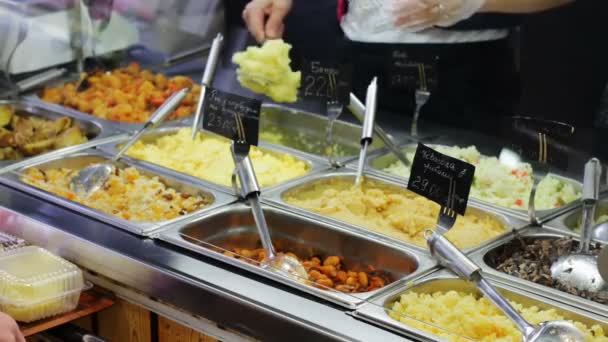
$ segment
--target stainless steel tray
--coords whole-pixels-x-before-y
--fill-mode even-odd
[[[273,132],[277,130],[284,136],[280,141],[273,139],[267,141],[297,150],[319,159],[327,164],[327,157],[325,153],[325,134],[328,121],[327,117],[274,104],[263,104],[260,123],[260,133],[263,140],[264,134]],[[333,131],[334,141],[345,151],[344,155],[336,159],[341,165],[358,157],[360,146],[360,141],[362,126],[338,120],[334,124]],[[380,148],[385,145],[375,136],[369,152]]]
[[[69,115],[75,115],[97,121],[108,127],[114,127],[119,130],[128,132],[131,131],[135,131],[143,127],[145,123],[133,123],[104,119],[88,113],[82,112],[76,109],[66,106],[45,101],[40,97],[38,93],[31,93],[24,96],[25,99],[42,107]],[[182,121],[187,118],[191,117],[192,115],[189,116],[165,121],[160,124],[160,126],[164,126],[173,123]],[[63,78],[49,84],[50,85],[60,85],[76,79],[72,77],[70,78]]]
[[[288,192],[300,187],[304,187],[312,183],[332,178],[346,178],[354,182],[355,173],[347,169],[341,169],[339,170],[325,172],[307,177],[285,185],[271,191],[262,194],[263,201],[274,204],[290,211],[310,216],[353,231],[361,232],[366,235],[386,242],[398,246],[406,246],[428,254],[428,250],[424,247],[379,233],[365,227],[357,225],[300,208],[284,201],[283,196]],[[511,234],[515,227],[524,227],[526,223],[516,218],[510,218],[504,215],[491,212],[482,207],[470,202],[466,213],[473,213],[481,217],[485,217],[489,216],[503,224],[505,228],[505,232],[477,246],[466,248],[462,251],[469,253]],[[383,179],[374,175],[367,175],[366,178],[385,184],[390,187],[395,187],[406,191],[406,185],[393,180]]]
[[[130,221],[84,205],[28,184],[20,180],[23,171],[30,167],[37,167],[42,169],[63,168],[74,168],[79,169],[92,163],[108,160],[108,155],[98,150],[88,150],[83,152],[58,156],[44,160],[39,160],[35,163],[12,172],[3,174],[0,178],[1,183],[42,198],[52,203],[57,204],[131,232],[138,235],[151,236],[170,224],[184,220],[203,212],[209,211],[223,205],[234,202],[236,198],[201,186],[202,183],[193,184],[186,181],[158,173],[152,170],[137,166],[135,167],[143,174],[149,176],[157,176],[161,182],[179,191],[194,195],[204,196],[213,200],[211,204],[199,210],[174,219],[155,222],[144,222]],[[127,162],[119,161],[119,167],[134,166]]]
[[[501,283],[505,283],[518,288],[527,292],[534,293],[540,296],[564,303],[568,305],[606,317],[608,317],[608,306],[598,303],[564,292],[526,280],[501,272],[488,265],[486,258],[487,254],[513,240],[511,239],[507,239],[490,244],[477,251],[469,257],[480,266],[487,277]],[[562,232],[539,228],[528,228],[519,234],[525,238],[558,238],[567,236],[576,237],[573,233]]]
[[[73,119],[75,125],[79,126],[90,142],[97,142],[103,139],[114,136],[122,132],[112,125],[106,125],[96,120],[80,115],[59,111],[50,110],[34,102],[25,100],[0,100],[0,105],[9,105],[13,107],[17,110],[26,112],[31,116],[52,120],[62,117],[69,117]],[[0,169],[7,166],[40,156],[46,154],[43,153],[38,155],[15,160],[0,160]],[[73,145],[61,150],[72,149],[79,145]]]
[[[424,293],[432,293],[438,291],[448,291],[452,290],[480,294],[472,283],[460,279],[445,269],[416,280],[410,285],[395,289],[375,299],[369,304],[364,305],[355,311],[355,317],[376,324],[417,340],[430,341],[445,340],[438,336],[424,330],[407,325],[391,318],[387,312],[402,293],[411,289]],[[522,291],[509,285],[491,281],[506,298],[520,303],[526,306],[535,306],[541,309],[555,309],[567,319],[578,321],[588,326],[599,324],[606,331],[608,327],[606,320],[601,317],[546,298]]]
[[[574,229],[579,225],[581,218],[581,207],[579,206],[572,210],[557,217],[545,223],[543,223],[543,227],[560,230],[566,232],[580,234]],[[608,196],[601,196],[605,198],[602,198],[598,203],[598,207],[595,215],[597,219],[600,216],[608,214]]]
[[[290,154],[306,163],[309,167],[309,172],[305,175],[288,180],[284,182],[262,188],[265,192],[284,184],[288,184],[294,181],[328,168],[321,163],[316,159],[304,154],[291,150],[287,150],[281,146],[268,143],[261,141],[259,147],[266,152],[278,154]],[[166,174],[185,179],[194,184],[200,181],[204,181],[206,185],[211,184],[214,189],[232,194],[234,194],[233,188],[221,184],[213,183],[191,175],[157,164],[125,155],[127,156],[123,157],[138,165],[141,165],[161,173]],[[144,143],[152,143],[162,137],[173,134],[181,128],[189,126],[172,126],[159,128],[143,135],[140,140]],[[125,140],[121,140],[100,146],[99,148],[108,153],[113,154],[118,150]],[[205,136],[215,136],[214,134],[204,131],[200,132]]]
[[[347,294],[334,290],[326,290],[303,284],[257,266],[225,255],[222,252],[237,246],[241,248],[258,248],[259,236],[249,207],[241,202],[199,216],[188,221],[175,224],[173,228],[166,230],[159,235],[160,239],[285,284],[318,297],[348,308],[353,308],[384,290],[406,280],[430,272],[436,265],[430,258],[406,249],[399,249],[358,234],[335,227],[312,218],[282,211],[276,207],[265,205],[264,210],[269,226],[274,245],[284,251],[290,251],[301,257],[308,257],[320,254],[325,256],[334,255],[343,256],[349,268],[355,265],[373,265],[390,273],[394,281],[381,289],[362,293]]]
[[[384,178],[396,180],[407,180],[409,177],[402,177],[382,170],[398,160],[391,152],[380,151],[369,158],[367,162],[368,167],[376,174]],[[580,205],[580,201],[576,200],[559,208],[540,210],[536,211],[536,216],[541,223],[561,214],[569,211]],[[528,211],[523,209],[514,209],[501,206],[476,198],[474,200],[489,208],[502,212],[506,214],[528,220]],[[579,181],[553,173],[538,175],[543,176],[550,175],[573,185],[577,190],[582,191],[582,185]],[[416,150],[417,144],[407,144],[401,146],[401,149],[410,152]],[[441,145],[431,143],[426,145],[430,147],[436,147]],[[350,164],[347,166],[352,169],[356,165]]]

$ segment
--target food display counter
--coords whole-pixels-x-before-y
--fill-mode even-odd
[[[75,169],[109,157],[124,140],[126,134],[116,130],[112,141],[55,151],[6,166],[0,172],[0,213],[2,230],[52,251],[82,267],[88,280],[159,314],[221,339],[243,339],[278,340],[297,334],[308,340],[432,340],[469,333],[446,327],[428,331],[421,313],[393,311],[399,297],[410,289],[423,288],[425,293],[459,291],[480,298],[470,285],[438,266],[419,236],[424,228],[435,221],[437,206],[407,191],[405,180],[370,170],[360,194],[347,187],[355,178],[351,166],[333,169],[325,158],[296,144],[281,146],[286,141],[262,142],[261,148],[271,152],[288,154],[308,167],[308,173],[272,186],[262,192],[263,205],[276,249],[294,254],[307,265],[311,283],[298,282],[261,267],[259,242],[249,207],[235,196],[231,187],[129,156],[120,161],[118,170],[135,169],[137,177],[151,177],[173,196],[188,198],[198,196],[206,200],[202,205],[173,218],[151,222],[131,218],[107,206],[73,198],[50,183],[54,170]],[[608,317],[604,304],[498,271],[506,252],[496,250],[530,238],[576,238],[576,232],[559,229],[554,222],[576,222],[577,201],[561,209],[556,219],[548,221],[547,228],[530,227],[524,216],[509,210],[499,210],[484,201],[471,199],[467,214],[448,236],[475,260],[510,300],[529,306],[545,301],[541,309],[557,308],[557,316],[582,322],[590,327]],[[262,114],[262,137],[267,129],[275,133],[282,128],[276,124],[278,116],[306,115],[324,119],[309,113],[271,107],[274,112],[267,121]],[[184,128],[189,124],[173,122],[144,138],[143,145]],[[373,214],[360,216],[356,201],[376,206]],[[154,202],[170,201],[163,191]],[[135,208],[138,214],[145,215],[146,208]],[[207,135],[200,142],[218,138]],[[344,127],[358,127],[345,121]],[[418,223],[407,221],[416,215]]]
[[[266,261],[269,253],[256,227],[261,217],[252,214],[253,207],[239,192],[231,141],[204,129],[192,135],[193,114],[204,89],[190,76],[120,60],[116,67],[75,73],[0,104],[0,230],[58,255],[82,269],[85,280],[158,317],[156,321],[171,320],[222,341],[260,340],[345,341],[516,341],[522,336],[512,323],[471,285],[439,265],[427,246],[428,229],[439,225],[437,218],[445,208],[408,189],[411,168],[402,164],[384,142],[392,139],[409,160],[413,159],[419,142],[476,167],[466,213],[457,217],[445,236],[476,263],[505,297],[534,325],[549,319],[571,319],[590,341],[608,340],[608,292],[592,294],[557,284],[550,276],[549,265],[562,255],[574,252],[578,244],[583,172],[579,154],[570,150],[568,171],[518,156],[508,164],[501,153],[511,145],[497,138],[466,133],[445,127],[425,128],[419,136],[405,135],[406,127],[398,113],[382,113],[376,123],[387,129],[388,139],[373,136],[368,160],[358,160],[364,126],[347,113],[330,126],[328,116],[276,103],[262,103],[259,118],[259,145],[247,149],[260,186],[261,209],[269,226],[270,240],[277,252],[301,263],[307,279],[285,274]],[[72,181],[87,167],[110,161],[114,166],[95,191],[80,193]],[[143,124],[182,88],[183,100],[167,112],[166,121],[139,136],[139,141],[125,147],[134,132],[157,123]],[[595,219],[599,222],[606,219],[608,203],[604,193]],[[357,166],[365,165],[363,182],[355,184]],[[281,45],[282,66],[288,68],[287,45]],[[598,254],[604,242],[595,241],[591,253]],[[116,161],[111,158],[124,147],[125,155]],[[333,125],[333,139],[330,143],[326,129]]]

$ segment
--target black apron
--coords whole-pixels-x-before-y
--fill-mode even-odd
[[[337,18],[337,1],[318,0],[294,1],[292,10],[286,19],[285,40],[293,45],[292,58],[295,62],[302,58],[352,62],[354,66],[353,82],[354,91],[363,101],[367,85],[375,75],[379,77],[379,116],[384,111],[398,114],[397,118],[403,118],[404,127],[414,111],[414,90],[390,86],[391,75],[388,66],[391,54],[396,50],[405,50],[411,54],[433,59],[438,55],[437,70],[437,88],[433,89],[430,99],[422,110],[420,121],[421,129],[427,123],[431,123],[486,132],[500,126],[500,116],[513,114],[519,99],[520,91],[519,77],[515,65],[514,53],[508,39],[476,43],[456,44],[389,44],[352,42],[345,38]],[[510,28],[519,24],[519,17],[510,15],[485,14],[475,16],[450,28],[454,30],[464,30],[490,28]],[[241,24],[240,17],[245,0],[227,0],[228,25]],[[318,112],[318,107],[310,109]]]
[[[436,67],[437,87],[433,89],[429,100],[422,110],[420,124],[430,123],[484,131],[499,127],[499,116],[513,114],[520,95],[520,86],[512,47],[508,39],[475,43],[451,44],[398,44],[364,43],[349,41],[340,30],[336,14],[336,2],[323,0],[294,1],[294,7],[286,22],[286,38],[294,47],[294,58],[302,57],[347,61],[354,63],[354,91],[363,101],[367,85],[375,75],[379,77],[379,109],[402,114],[405,122],[414,112],[414,89],[407,87],[391,86],[390,55],[397,50],[406,52],[432,63],[438,56]],[[518,24],[519,16],[487,14],[475,16],[448,29],[459,30],[512,27]]]

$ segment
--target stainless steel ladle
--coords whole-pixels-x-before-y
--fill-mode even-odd
[[[251,160],[248,155],[250,149],[249,145],[237,142],[232,144],[231,150],[235,164],[235,174],[233,174],[233,186],[237,188],[236,179],[236,175],[240,181],[241,187],[240,193],[243,198],[247,199],[251,208],[262,245],[266,252],[267,258],[263,266],[273,272],[277,272],[287,276],[295,280],[302,282],[308,280],[308,274],[305,268],[298,259],[286,254],[276,252],[274,248],[265,217],[259,200],[260,190]]]
[[[567,321],[548,321],[540,323],[538,326],[533,325],[526,321],[519,313],[500,293],[497,289],[484,278],[480,268],[447,239],[442,235],[431,230],[426,230],[425,235],[432,256],[437,259],[439,263],[447,267],[459,276],[464,279],[474,282],[481,292],[486,296],[506,314],[508,318],[514,322],[522,332],[524,342],[559,342],[581,342],[585,341],[583,333],[579,330],[571,323]]]
[[[591,241],[592,223],[594,219],[599,193],[599,186],[601,171],[601,165],[598,159],[592,158],[585,166],[582,199],[582,223],[579,249],[577,253],[565,256],[561,256],[551,267],[551,274],[553,278],[563,285],[571,286],[583,291],[597,292],[608,290],[605,282],[598,271],[597,256],[590,254],[589,250]]]

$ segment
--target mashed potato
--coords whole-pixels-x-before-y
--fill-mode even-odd
[[[157,177],[150,177],[140,174],[136,168],[128,167],[123,170],[118,169],[111,175],[100,189],[92,193],[87,197],[81,197],[70,188],[70,180],[77,175],[78,170],[64,168],[45,170],[34,168],[27,169],[21,179],[25,182],[37,187],[91,207],[128,220],[153,222],[171,219],[191,212],[210,204],[211,199],[178,192],[162,183]]]
[[[230,148],[230,141],[224,138],[198,135],[193,142],[190,128],[181,128],[177,133],[161,137],[153,143],[146,144],[140,141],[128,150],[127,154],[132,157],[148,161],[222,185],[231,186],[231,176],[234,169],[234,164]],[[301,160],[289,154],[271,153],[252,147],[250,154],[257,178],[261,186],[270,186],[306,174],[309,170],[308,164]]]
[[[232,61],[240,67],[237,70],[237,76],[241,85],[257,93],[265,94],[277,102],[293,102],[297,101],[298,90],[300,86],[301,78],[301,73],[292,71],[290,67],[290,63],[289,52],[292,46],[279,39],[267,40],[262,47],[248,47],[245,51],[234,54]]]
[[[522,338],[520,331],[492,302],[485,297],[479,298],[471,294],[456,291],[438,292],[431,294],[408,291],[400,296],[400,300],[394,303],[389,314],[392,318],[406,324],[432,333],[452,341],[470,341],[469,339],[480,341],[520,342]],[[535,306],[527,307],[511,301],[511,303],[530,323],[535,324],[550,320],[565,320],[563,316],[554,309],[542,310]],[[586,336],[586,341],[608,341],[602,327],[598,325],[588,326],[579,322],[573,322]],[[422,321],[433,325],[423,324]]]
[[[476,166],[473,184],[471,188],[470,196],[482,200],[504,207],[516,209],[526,209],[528,205],[529,195],[533,185],[533,171],[531,165],[527,163],[521,163],[514,169],[503,164],[495,157],[486,157],[481,155],[474,146],[465,148],[442,146],[437,146],[435,150],[448,155],[466,161]],[[539,183],[535,200],[535,206],[537,210],[550,209],[559,207],[577,199],[580,195],[573,185],[553,176],[547,176]],[[411,170],[400,162],[396,161],[383,170],[402,177],[409,177]],[[408,156],[413,160],[414,152],[409,152]]]
[[[425,229],[435,227],[440,206],[433,202],[406,190],[371,180],[365,180],[361,187],[354,187],[352,178],[329,178],[293,189],[283,196],[284,200],[293,205],[376,231],[383,234],[422,246],[426,246],[426,241],[423,235]],[[490,217],[481,217],[468,213],[465,217],[459,216],[454,226],[446,235],[456,246],[463,248],[475,246],[504,232],[506,228],[498,221]]]

